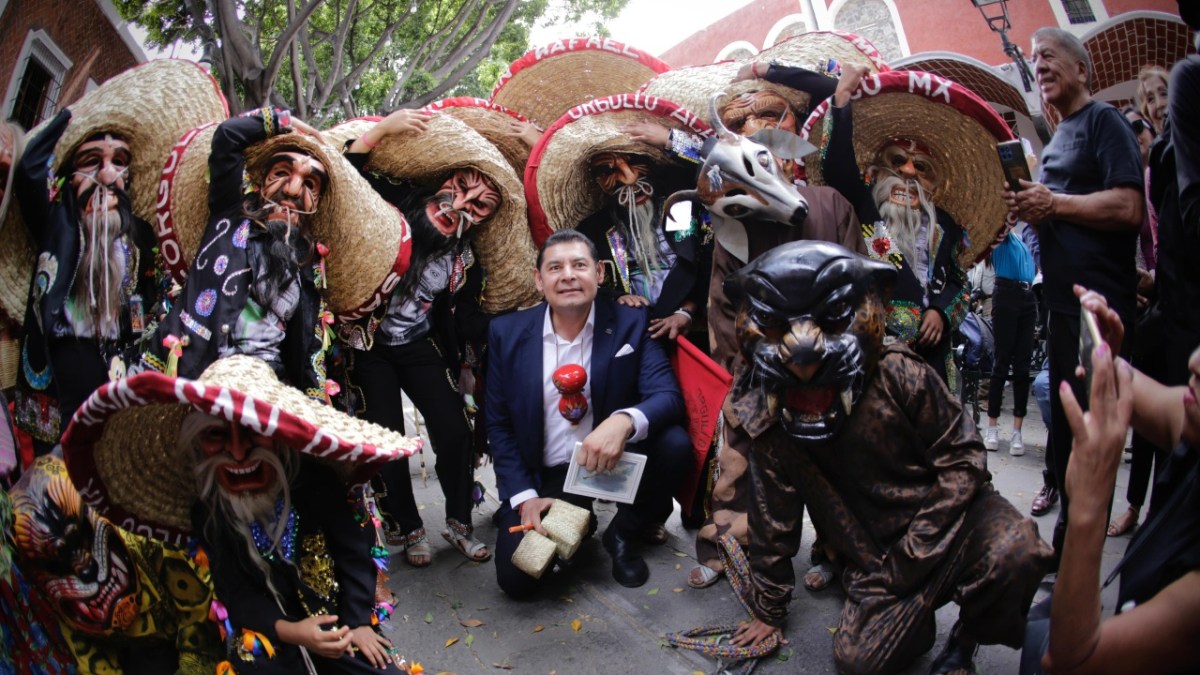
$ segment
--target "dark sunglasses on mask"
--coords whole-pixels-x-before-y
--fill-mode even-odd
[[[1139,135],[1144,132],[1147,131],[1154,135],[1155,131],[1150,123],[1143,119],[1130,120],[1131,126],[1135,133],[1135,135]]]

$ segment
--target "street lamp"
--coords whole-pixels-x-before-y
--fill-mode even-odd
[[[1007,6],[1007,0],[971,0],[973,5],[978,9],[992,31],[998,33],[1001,38],[1004,52],[1013,60],[1019,73],[1026,92],[1032,92],[1033,76],[1019,46],[1008,39],[1007,32],[1011,27]]]

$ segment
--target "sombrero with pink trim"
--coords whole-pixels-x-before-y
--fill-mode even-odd
[[[595,98],[634,91],[644,82],[655,75],[669,70],[669,66],[652,55],[610,38],[594,37],[579,37],[558,40],[547,45],[530,50],[511,64],[495,85],[489,101],[520,113],[544,130],[569,109]]]
[[[831,64],[836,63],[842,66],[849,64],[866,65],[872,73],[890,70],[873,44],[860,36],[839,31],[812,31],[785,40],[753,56],[703,65],[674,69],[655,76],[640,87],[639,92],[669,99],[698,114],[708,116],[710,97],[720,95],[718,106],[745,93],[763,90],[774,92],[786,100],[802,115],[808,110],[811,97],[809,93],[762,79],[732,81],[743,66],[755,62],[771,62],[790,67],[800,67],[822,73],[828,72]]]
[[[601,97],[569,110],[547,129],[528,160],[524,179],[526,199],[529,205],[529,222],[534,241],[538,247],[556,230],[575,227],[583,220],[600,209],[605,198],[589,172],[589,160],[593,155],[603,152],[631,153],[647,156],[656,164],[667,164],[673,161],[664,150],[630,138],[619,129],[628,123],[648,121],[707,137],[712,133],[711,128],[695,114],[670,101],[656,97],[630,93]]]
[[[160,175],[165,161],[181,134],[194,127],[224,119],[228,116],[228,106],[216,82],[208,71],[194,62],[175,59],[157,59],[134,67],[111,78],[70,106],[71,120],[55,146],[53,174],[61,180],[67,172],[63,166],[80,144],[97,133],[112,132],[124,138],[131,150],[129,190],[134,215],[154,225]],[[33,276],[37,251],[18,208],[10,204],[0,229],[0,311],[18,324],[24,321],[30,281]],[[31,140],[48,125],[49,119],[26,135]]]
[[[407,270],[411,255],[411,237],[408,224],[400,212],[384,200],[343,156],[340,148],[307,135],[295,132],[278,134],[245,149],[245,172],[252,185],[261,178],[271,157],[281,148],[298,148],[322,162],[330,178],[312,218],[313,237],[330,251],[326,257],[327,288],[324,297],[339,320],[353,320],[374,310]],[[210,216],[208,205],[208,163],[213,136],[218,128],[216,124],[189,130],[178,138],[162,171],[156,230],[164,263],[176,281],[182,284],[199,247]],[[345,124],[360,124],[358,119]]]
[[[866,76],[852,96],[853,142],[857,164],[864,175],[885,143],[896,138],[916,140],[930,150],[937,163],[938,184],[934,197],[935,203],[949,213],[968,234],[969,241],[960,258],[963,267],[969,267],[986,255],[989,245],[1004,226],[1008,210],[1000,195],[1004,187],[1003,173],[996,154],[996,143],[1014,139],[1012,132],[1003,119],[975,93],[952,81],[924,71],[893,71]],[[827,100],[815,108],[801,130],[801,135],[818,147],[822,159],[827,146],[827,124],[833,119],[826,115],[831,103]],[[822,168],[817,154],[805,159],[809,182],[823,185]]]
[[[181,544],[191,529],[189,511],[198,495],[193,471],[196,461],[190,449],[180,448],[179,435],[184,418],[194,410],[243,425],[304,454],[353,468],[352,482],[362,482],[388,461],[416,453],[422,441],[356,418],[314,400],[300,391],[279,381],[269,364],[250,356],[236,355],[214,361],[197,380],[170,377],[150,371],[106,384],[93,393],[75,414],[61,444],[70,475],[85,500],[102,515],[127,531]]]

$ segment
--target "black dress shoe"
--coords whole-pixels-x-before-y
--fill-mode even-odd
[[[1058,501],[1059,497],[1057,488],[1049,485],[1044,485],[1034,499],[1032,504],[1031,515],[1038,517],[1043,515],[1049,511]]]
[[[978,647],[976,643],[963,640],[961,634],[961,620],[952,629],[943,650],[933,660],[929,671],[930,675],[938,675],[954,673],[977,673],[973,659]]]
[[[646,583],[649,575],[649,569],[643,558],[637,552],[635,543],[618,533],[616,529],[610,525],[606,530],[602,538],[603,545],[612,558],[613,567],[612,572],[614,579],[623,586],[632,588],[641,586]]]

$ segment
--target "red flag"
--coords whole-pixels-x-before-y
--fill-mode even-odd
[[[718,420],[724,400],[731,387],[733,377],[724,369],[683,336],[678,336],[677,341],[678,348],[671,351],[670,361],[679,381],[686,408],[688,430],[694,449],[694,461],[689,477],[683,484],[675,496],[681,505],[684,513],[689,515],[695,498],[709,450],[712,446]]]

